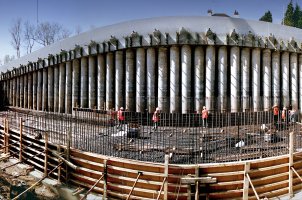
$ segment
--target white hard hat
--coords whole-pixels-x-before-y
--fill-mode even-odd
[[[123,110],[125,108],[121,107],[120,106],[120,110]]]
[[[156,111],[159,111],[160,110],[158,106],[156,109]]]

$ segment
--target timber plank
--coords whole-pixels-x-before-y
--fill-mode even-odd
[[[267,160],[262,160],[260,159],[254,162],[251,162],[250,165],[251,170],[260,168],[264,168],[272,166],[280,165],[285,164],[289,162],[289,158],[287,157],[279,157],[281,158],[277,158],[272,160],[271,159]]]
[[[207,166],[199,166],[199,174],[205,174],[224,173],[233,172],[244,171],[244,164],[236,164],[232,165],[228,165],[224,166],[224,165],[215,166],[211,166],[207,168],[205,167]]]
[[[107,165],[110,166],[114,166],[128,169],[135,170],[149,172],[160,173],[164,173],[164,165],[157,165],[150,163],[145,163],[133,160],[134,161],[122,162],[125,160],[121,159],[120,161],[111,160],[111,159],[107,161]]]
[[[88,161],[84,159],[77,158],[73,156],[70,157],[71,162],[75,164],[76,165],[92,170],[99,171],[103,171],[104,169],[104,164],[95,163],[95,162]]]
[[[209,198],[212,199],[220,199],[233,198],[237,198],[241,197],[242,199],[242,195],[243,191],[242,189],[237,189],[239,190],[232,190],[220,192],[213,192],[209,193]]]
[[[73,149],[70,151],[70,155],[76,158],[85,159],[83,160],[91,161],[96,163],[103,164],[105,159],[106,159],[106,157],[99,154],[94,154],[90,153],[86,152],[88,153],[78,151],[78,150]]]

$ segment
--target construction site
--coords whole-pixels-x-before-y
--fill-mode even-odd
[[[22,163],[28,164],[30,170],[37,169],[49,177],[53,178],[64,184],[73,185],[80,189],[74,193],[80,198],[92,191],[112,198],[151,199],[169,199],[187,199],[197,195],[201,199],[217,199],[226,198],[235,199],[235,195],[241,200],[244,189],[245,169],[248,163],[256,168],[252,172],[253,182],[248,183],[254,187],[254,192],[249,188],[249,197],[261,198],[274,196],[270,188],[263,192],[253,193],[271,182],[273,190],[276,178],[281,183],[288,185],[288,154],[301,151],[301,124],[289,119],[285,122],[280,119],[274,124],[272,112],[216,113],[210,113],[207,127],[202,126],[200,114],[173,114],[161,113],[157,130],[153,129],[152,115],[147,113],[137,113],[125,112],[126,123],[118,127],[116,118],[112,110],[106,111],[86,109],[73,109],[73,115],[34,111],[26,109],[9,108],[1,113],[1,122],[0,147],[2,152],[1,161],[15,156],[19,161],[2,168],[3,173],[16,165]],[[295,173],[292,178],[294,189],[301,186]],[[10,196],[15,197],[22,192],[16,192]],[[20,187],[26,185],[23,181],[24,185],[19,183],[19,190],[24,191]],[[263,183],[261,176],[268,176]],[[297,164],[298,168],[293,172],[297,172],[302,164]],[[289,188],[285,187],[283,192],[287,193]],[[301,159],[297,155],[296,160]]]
[[[0,74],[0,170],[0,199],[40,199],[48,191],[48,199],[85,199],[94,194],[101,199],[139,199],[143,200],[160,199],[168,200],[209,199],[262,199],[287,198],[301,195],[302,185],[302,142],[301,138],[302,90],[302,41],[300,29],[264,22],[247,20],[233,17],[209,16],[205,17],[165,17],[135,20],[98,28],[58,42],[4,65],[8,70]],[[63,186],[70,190],[69,195],[61,196]],[[31,179],[30,173],[39,173],[39,178]],[[206,119],[202,110],[207,110]]]

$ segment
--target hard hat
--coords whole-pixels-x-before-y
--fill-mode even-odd
[[[123,110],[125,108],[121,107],[120,106],[120,110]]]

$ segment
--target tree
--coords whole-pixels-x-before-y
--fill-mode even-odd
[[[64,39],[70,36],[71,34],[70,30],[64,29],[60,24],[56,23],[44,22],[42,23],[41,23],[37,26],[35,34],[35,41],[40,44],[44,46],[50,45],[51,44],[59,40]]]
[[[283,24],[289,26],[293,26],[295,25],[294,20],[294,10],[292,0],[291,0],[287,7],[287,9],[285,13],[284,19],[283,20]]]
[[[19,19],[15,20],[9,30],[9,31],[11,35],[12,39],[11,43],[14,49],[16,50],[17,58],[20,58],[20,52],[21,42],[22,26],[22,22],[21,18],[17,18]]]
[[[5,55],[3,60],[3,64],[6,64],[16,59],[15,58],[14,56],[6,55]]]
[[[31,22],[27,21],[24,24],[24,41],[26,44],[27,54],[32,52],[32,49],[34,45],[35,39],[35,26],[29,23]]]
[[[265,12],[265,14],[258,20],[260,21],[273,22],[272,15],[270,11],[269,11]]]

